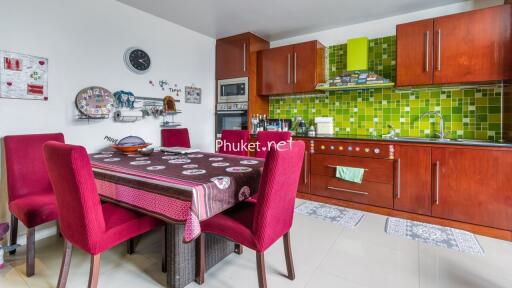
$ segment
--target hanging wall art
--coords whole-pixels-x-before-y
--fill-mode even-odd
[[[201,99],[202,93],[201,88],[199,88],[191,86],[186,86],[185,89],[185,103],[200,104],[201,104]]]
[[[39,57],[12,52],[0,51],[0,97],[5,98],[40,100],[48,100],[48,83],[47,79],[48,69],[48,58]]]

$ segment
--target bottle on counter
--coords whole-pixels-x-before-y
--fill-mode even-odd
[[[308,129],[307,135],[311,137],[317,136],[316,135],[316,129],[313,121],[312,120]]]

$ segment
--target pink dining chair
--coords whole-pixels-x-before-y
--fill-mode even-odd
[[[43,153],[43,144],[48,141],[64,142],[64,136],[60,133],[52,134],[13,135],[4,137],[6,171],[7,175],[8,205],[11,215],[11,222],[10,245],[17,245],[18,219],[27,227],[26,270],[26,276],[29,277],[33,276],[35,272],[35,227],[37,226],[57,219],[57,206],[54,193],[48,175]],[[12,255],[16,253],[15,248],[8,253]]]
[[[271,148],[266,158],[258,192],[256,202],[245,201],[241,202],[231,209],[210,218],[201,223],[202,232],[217,234],[256,251],[257,268],[259,287],[267,287],[264,259],[264,252],[280,238],[283,238],[288,277],[292,281],[295,277],[292,257],[289,231],[292,225],[296,193],[299,181],[304,154],[305,144],[301,141],[294,141],[291,145],[283,149]],[[198,268],[196,272],[196,282],[202,284],[204,280],[205,264],[205,239],[202,233],[197,241],[198,255]]]
[[[55,192],[58,210],[58,217],[63,237],[65,241],[65,248],[57,287],[61,288],[66,286],[67,278],[71,259],[72,247],[76,246],[92,255],[88,287],[97,287],[100,263],[100,256],[102,252],[130,239],[153,229],[161,224],[159,220],[132,211],[110,203],[102,204],[99,197],[89,158],[85,149],[81,146],[69,145],[56,142],[49,142],[44,145],[44,150],[49,176]]]
[[[221,136],[222,144],[219,146],[218,153],[225,154],[243,156],[247,156],[249,151],[245,148],[249,141],[249,131],[245,130],[223,130]]]
[[[287,131],[259,131],[257,137],[258,149],[255,154],[255,157],[262,158],[264,159],[270,147],[275,146],[280,143],[290,141],[291,139],[291,132]]]
[[[162,129],[161,132],[161,136],[162,146],[167,147],[182,147],[189,148],[191,147],[190,142],[188,129],[186,128],[174,128],[170,129]]]

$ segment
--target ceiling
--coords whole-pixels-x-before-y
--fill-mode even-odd
[[[123,3],[180,25],[205,35],[216,39],[249,31],[271,41],[342,26],[354,24],[411,12],[459,2],[464,0],[348,0],[259,0],[253,1],[243,0],[117,0]]]

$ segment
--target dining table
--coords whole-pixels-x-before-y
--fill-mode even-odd
[[[249,157],[203,152],[180,154],[157,151],[148,156],[137,154],[127,154],[117,151],[105,150],[89,155],[98,190],[101,199],[160,219],[165,223],[164,227],[165,235],[163,242],[163,268],[167,274],[167,287],[179,288],[184,287],[195,280],[197,265],[196,256],[196,239],[201,233],[201,222],[234,206],[238,203],[252,197],[257,193],[265,159]],[[206,246],[206,269],[210,268],[235,251],[235,244],[228,239],[206,233],[204,239]]]

